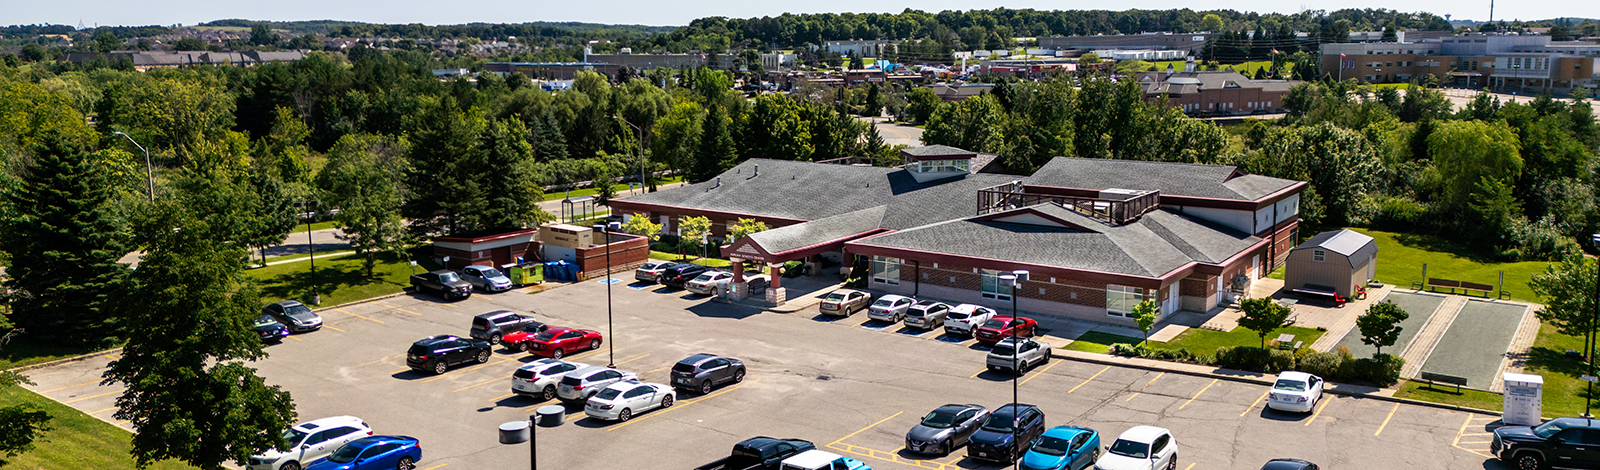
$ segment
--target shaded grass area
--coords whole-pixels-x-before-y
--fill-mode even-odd
[[[1514,300],[1531,300],[1536,297],[1528,286],[1531,276],[1544,270],[1549,262],[1497,262],[1483,257],[1472,250],[1451,241],[1431,236],[1353,228],[1351,229],[1375,238],[1380,253],[1377,268],[1377,280],[1403,288],[1410,288],[1413,281],[1424,281],[1423,264],[1427,265],[1427,277],[1449,279],[1495,285],[1498,281],[1500,272],[1504,271],[1504,288]]]
[[[599,191],[594,188],[587,188],[569,191],[553,191],[545,194],[544,201],[551,201],[562,200],[571,197],[593,196]],[[657,180],[657,185],[664,185],[683,181],[683,176],[676,176]],[[630,186],[626,183],[613,185],[614,191],[621,192],[630,189]]]
[[[315,231],[334,228],[336,223],[333,221],[325,221],[321,222],[317,222],[310,224],[310,230]],[[299,224],[293,229],[293,233],[298,233],[302,234],[307,231],[307,224]]]
[[[1551,325],[1541,324],[1537,337],[1527,359],[1525,373],[1543,376],[1543,414],[1547,416],[1576,416],[1584,411],[1588,383],[1580,380],[1579,376],[1587,373],[1587,364],[1578,358],[1565,356],[1565,350],[1583,351],[1584,339],[1579,336],[1564,335]]]
[[[675,253],[671,253],[656,251],[651,251],[649,257],[652,259],[664,260],[678,262],[688,262],[710,267],[727,267],[731,265],[730,261],[721,259],[696,257],[692,255],[685,257]]]
[[[7,469],[79,469],[116,470],[137,468],[129,452],[131,445],[131,433],[72,408],[20,387],[7,387],[0,390],[0,407],[27,404],[45,410],[53,419],[47,424],[53,429],[44,433],[34,449],[8,460]],[[173,459],[152,464],[148,469],[165,470],[194,469]]]
[[[438,269],[426,252],[427,247],[418,247],[408,251],[408,260],[388,253],[378,254],[373,276],[369,278],[364,267],[364,255],[352,254],[325,259],[320,257],[316,261],[316,288],[322,295],[322,305],[336,305],[400,292],[409,286],[409,278],[413,269],[408,262],[411,258],[419,261],[416,272]],[[311,290],[310,262],[281,264],[248,271],[246,274],[260,281],[262,302],[272,302],[282,299],[297,299],[308,303]]]
[[[1231,331],[1225,332],[1199,328],[1191,328],[1180,334],[1169,343],[1150,342],[1151,347],[1169,349],[1186,349],[1195,354],[1214,354],[1218,347],[1250,346],[1255,347],[1262,347],[1262,340],[1256,332],[1238,326]],[[1265,338],[1269,342],[1282,334],[1294,334],[1294,341],[1303,341],[1305,345],[1310,345],[1327,332],[1311,328],[1293,326],[1279,327]]]
[[[104,349],[84,346],[67,346],[46,341],[34,341],[29,336],[20,335],[0,349],[0,370],[15,368],[57,360],[95,352]]]
[[[1095,331],[1090,331],[1080,336],[1071,343],[1067,344],[1063,349],[1104,354],[1109,353],[1109,345],[1118,343],[1137,344],[1142,339]]]
[[[1503,398],[1501,394],[1468,389],[1463,389],[1458,393],[1453,385],[1441,384],[1431,387],[1427,382],[1406,380],[1394,395],[1397,398],[1402,398],[1474,408],[1497,411],[1502,410]],[[1552,415],[1547,404],[1543,414]]]

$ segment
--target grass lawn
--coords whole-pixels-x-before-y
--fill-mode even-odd
[[[10,342],[0,349],[0,370],[26,366],[95,352],[100,349],[89,347],[75,347],[65,346],[48,342],[33,342],[26,334],[19,334]]]
[[[1104,354],[1109,353],[1109,345],[1119,343],[1136,344],[1142,339],[1095,331],[1089,331],[1063,347],[1063,349]]]
[[[409,285],[408,277],[413,273],[407,259],[401,259],[391,254],[379,254],[372,279],[366,276],[363,255],[351,254],[325,259],[319,257],[316,264],[316,278],[318,289],[322,294],[322,305],[329,306],[400,292]],[[247,271],[248,275],[260,281],[262,302],[271,302],[280,299],[297,299],[304,302],[309,300],[310,284],[310,263],[285,263]],[[437,269],[423,247],[408,251],[409,258],[419,260],[416,272]]]
[[[44,410],[53,418],[48,424],[53,429],[44,433],[34,449],[8,460],[7,468],[22,469],[94,469],[98,470],[135,469],[134,459],[129,455],[132,434],[68,406],[66,406],[20,387],[7,387],[0,390],[0,408],[27,403]],[[152,464],[149,469],[165,470],[194,469],[173,459]]]
[[[1430,387],[1427,382],[1406,380],[1394,395],[1397,398],[1401,398],[1489,410],[1500,411],[1504,402],[1501,394],[1465,389],[1458,394],[1454,386],[1446,384],[1441,384],[1436,387]],[[1549,394],[1546,390],[1546,402],[1543,414],[1552,415],[1549,405]],[[1552,416],[1567,416],[1562,413]]]
[[[592,188],[572,190],[570,193],[566,191],[554,191],[545,193],[544,201],[561,200],[572,197],[592,196],[597,193],[597,189]],[[683,181],[683,176],[676,176],[658,180],[658,185],[664,185]],[[614,189],[620,193],[631,188],[627,183],[614,185]]]
[[[335,221],[324,221],[310,224],[310,230],[313,231],[335,228]],[[299,224],[294,228],[293,233],[303,233],[307,231],[307,224]]]
[[[678,254],[658,251],[651,251],[649,258],[654,259],[681,262],[687,260],[692,263],[710,267],[724,268],[731,266],[731,261],[712,258],[701,258],[693,256],[683,257]]]
[[[1578,359],[1565,356],[1565,350],[1583,350],[1583,338],[1560,334],[1554,326],[1541,324],[1539,333],[1530,351],[1525,373],[1544,376],[1542,414],[1549,416],[1576,416],[1583,412],[1587,382],[1580,380],[1579,376],[1587,372],[1585,363]]]
[[[285,261],[310,258],[311,254],[297,254],[293,255],[289,255],[270,257],[266,258],[266,262],[270,263],[272,262]],[[319,260],[325,257],[331,258],[350,254],[355,252],[348,250],[342,250],[330,252],[319,252],[315,254]],[[251,267],[259,266],[260,258],[251,258]]]
[[[1169,349],[1186,349],[1195,354],[1214,354],[1217,347],[1248,346],[1261,347],[1261,337],[1255,332],[1239,326],[1231,331],[1225,332],[1199,328],[1191,328],[1180,334],[1169,343],[1151,342],[1151,347]],[[1287,333],[1295,335],[1294,341],[1303,341],[1307,347],[1327,332],[1305,327],[1285,326],[1273,331],[1266,339],[1270,341],[1279,335]]]
[[[1239,64],[1223,65],[1219,66],[1218,70],[1233,70],[1253,77],[1256,69],[1266,68],[1270,69],[1272,63],[1269,61],[1254,61]],[[1159,71],[1165,71],[1169,65],[1176,71],[1182,71],[1186,65],[1186,61],[1158,61],[1154,63]],[[1290,72],[1293,70],[1293,62],[1284,63],[1284,72]]]
[[[1511,298],[1519,300],[1531,300],[1536,297],[1528,286],[1532,275],[1542,272],[1549,262],[1498,262],[1482,259],[1452,242],[1430,236],[1388,232],[1358,228],[1353,230],[1372,236],[1376,240],[1379,250],[1377,277],[1379,281],[1402,288],[1410,288],[1413,281],[1424,281],[1423,264],[1427,265],[1427,276],[1495,285],[1502,270],[1505,275],[1504,290],[1509,292]]]

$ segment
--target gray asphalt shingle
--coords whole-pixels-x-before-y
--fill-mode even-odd
[[[1026,184],[1042,186],[1100,190],[1112,188],[1146,190],[1158,190],[1164,195],[1199,197],[1235,200],[1255,200],[1294,185],[1296,181],[1247,174],[1235,177],[1236,167],[1229,166],[1126,160],[1056,157],[1025,180]]]

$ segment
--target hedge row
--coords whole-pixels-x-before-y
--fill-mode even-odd
[[[1383,388],[1397,384],[1404,361],[1398,357],[1386,354],[1371,358],[1354,358],[1347,352],[1317,352],[1306,349],[1295,351],[1262,348],[1249,346],[1219,347],[1213,355],[1196,354],[1186,349],[1153,349],[1122,343],[1110,345],[1110,353],[1114,355],[1176,361],[1258,372],[1271,373],[1293,370],[1310,373],[1335,382],[1372,384]]]

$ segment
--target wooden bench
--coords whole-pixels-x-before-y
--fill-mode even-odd
[[[1302,287],[1291,289],[1291,292],[1304,296],[1331,300],[1336,307],[1343,307],[1347,300],[1336,292],[1333,288],[1325,286],[1308,284]]]
[[[1456,389],[1457,395],[1461,393],[1461,387],[1468,385],[1468,380],[1463,377],[1427,372],[1421,372],[1420,378],[1429,382],[1429,388],[1435,387],[1435,382],[1442,382],[1456,385]]]
[[[1486,299],[1495,293],[1496,289],[1490,285],[1470,282],[1436,278],[1427,278],[1426,283],[1420,283],[1413,280],[1413,288],[1420,290],[1424,288],[1431,290],[1448,288],[1451,294],[1455,294],[1457,289],[1461,290],[1463,294],[1469,294],[1474,292],[1481,293]],[[1503,291],[1498,294],[1503,297],[1509,294]]]

